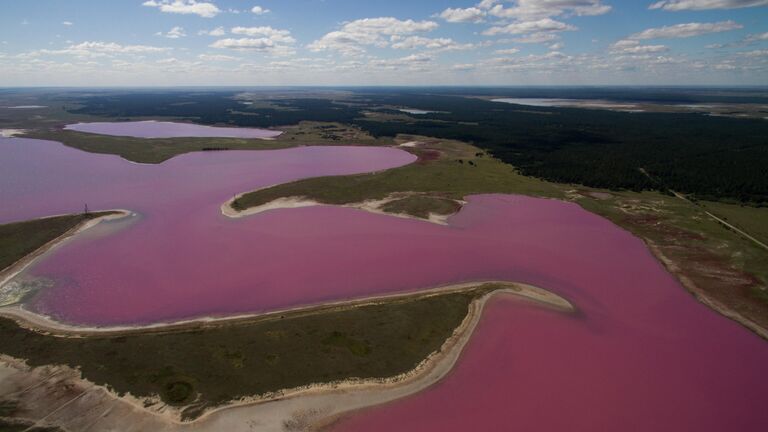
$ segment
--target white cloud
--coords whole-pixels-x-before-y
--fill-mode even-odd
[[[170,48],[141,45],[123,45],[111,42],[89,41],[76,44],[71,44],[65,48],[56,50],[42,49],[19,54],[18,58],[36,58],[47,55],[68,55],[78,57],[111,57],[116,55],[125,54],[139,55],[151,53],[160,53],[169,51]]]
[[[390,43],[385,37],[404,36],[422,32],[428,32],[437,28],[438,24],[432,21],[401,20],[391,17],[361,19],[345,23],[339,30],[328,33],[307,46],[312,51],[334,50],[346,55],[359,55],[365,52],[364,46],[371,46],[386,47]]]
[[[207,2],[199,2],[196,0],[148,0],[143,3],[143,6],[158,8],[161,12],[181,14],[193,14],[207,18],[211,18],[222,12],[215,4]]]
[[[558,35],[554,33],[532,33],[534,34],[526,35],[521,37],[515,38],[510,41],[520,43],[541,43],[550,42],[559,39]]]
[[[198,35],[206,35],[218,37],[223,36],[226,34],[226,30],[222,27],[217,27],[217,28],[210,30],[202,30],[198,32]]]
[[[449,38],[429,38],[418,36],[410,36],[405,38],[399,37],[393,37],[391,47],[395,49],[412,49],[423,48],[440,51],[457,50],[471,49],[475,45],[471,44],[460,44]]]
[[[434,59],[433,57],[427,54],[421,53],[393,59],[376,59],[369,62],[369,66],[379,69],[397,69],[406,68],[412,71],[421,71],[426,70],[426,68]]]
[[[240,58],[232,56],[222,55],[201,54],[197,56],[201,60],[207,62],[232,61],[241,60]]]
[[[400,20],[390,17],[383,17],[381,18],[369,18],[352,21],[347,23],[342,27],[342,31],[346,31],[355,34],[360,34],[366,32],[370,32],[383,35],[400,35],[431,31],[438,27],[437,23],[429,21]]]
[[[661,9],[669,11],[694,10],[723,9],[731,9],[751,7],[762,6],[768,6],[768,0],[665,0],[650,4],[649,9]]]
[[[64,21],[60,24],[67,26],[72,26],[73,24],[73,22],[69,21]]]
[[[473,64],[456,64],[451,67],[451,70],[459,72],[464,72],[474,70],[477,66]]]
[[[742,28],[743,26],[733,21],[728,21],[709,23],[686,23],[648,29],[630,36],[629,39],[641,39],[678,38],[686,38],[705,34],[723,32]]]
[[[621,40],[615,43],[611,46],[611,52],[621,54],[643,54],[664,52],[669,49],[663,45],[642,45],[638,40],[634,40],[624,39],[626,40]]]
[[[240,38],[236,39],[232,38],[228,38],[214,41],[210,46],[214,48],[220,48],[240,50],[250,50],[264,52],[270,51],[275,48],[276,44],[269,38]]]
[[[751,34],[747,36],[744,40],[744,42],[749,43],[751,43],[763,41],[768,41],[768,32],[764,32],[766,33],[755,34]]]
[[[476,7],[471,7],[469,8],[448,8],[439,14],[439,17],[449,22],[455,23],[466,22],[470,22],[477,23],[482,21],[486,14],[485,11]]]
[[[738,53],[742,56],[747,57],[764,57],[768,56],[768,49],[763,49],[761,50],[755,50],[746,52]]]
[[[269,26],[263,26],[259,27],[235,27],[230,30],[232,34],[248,36],[261,36],[266,37],[277,43],[285,43],[290,44],[295,42],[295,39],[290,35],[290,31],[276,29]]]
[[[511,18],[529,20],[566,15],[588,16],[601,15],[608,13],[612,9],[611,6],[603,4],[601,0],[516,0],[515,5],[511,7],[507,8],[496,2],[488,2],[485,6],[489,8],[489,14],[497,17],[506,19]]]
[[[252,13],[257,15],[261,15],[266,14],[270,12],[270,10],[262,7],[260,6],[254,6],[251,10]]]
[[[225,49],[261,52],[273,55],[289,55],[294,53],[293,45],[295,41],[288,30],[277,29],[267,26],[260,27],[235,27],[230,30],[232,34],[246,36],[241,38],[227,38],[218,40],[212,43],[209,47]]]
[[[169,48],[151,46],[141,45],[121,45],[116,43],[100,42],[83,42],[79,44],[73,45],[66,49],[74,51],[85,50],[92,52],[103,52],[110,53],[108,52],[127,53],[148,53],[169,51]]]
[[[498,55],[510,55],[518,53],[520,50],[517,48],[507,48],[509,49],[505,49],[495,50],[494,53]]]
[[[510,34],[524,34],[529,33],[552,32],[572,31],[577,29],[575,26],[551,19],[552,18],[541,18],[543,19],[532,21],[524,21],[516,22],[503,26],[498,26],[492,27],[484,32],[485,35]]]
[[[172,39],[176,39],[181,38],[186,36],[186,34],[183,28],[178,26],[176,26],[166,33],[162,33],[162,32],[157,33],[158,36],[163,36]]]

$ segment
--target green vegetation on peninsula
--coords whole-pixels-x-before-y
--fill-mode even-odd
[[[432,353],[437,351],[467,316],[469,304],[476,298],[502,286],[494,284],[483,284],[463,291],[396,297],[358,304],[328,306],[232,321],[210,322],[101,334],[97,332],[79,337],[57,337],[22,328],[10,319],[0,317],[0,353],[27,360],[30,366],[65,364],[80,370],[83,377],[97,384],[106,385],[119,393],[128,393],[140,397],[159,395],[164,403],[181,407],[185,418],[195,418],[206,410],[243,397],[262,395],[312,384],[328,383],[355,378],[366,379],[385,379],[410,371]]]
[[[96,212],[84,214],[65,215],[11,223],[0,225],[0,272],[55,239],[65,234],[82,223],[112,213],[110,212]]]
[[[189,137],[181,138],[141,138],[103,135],[65,130],[43,130],[28,133],[23,137],[56,141],[77,149],[93,153],[108,154],[116,154],[123,158],[134,162],[156,164],[182,154],[199,151],[254,150],[270,150],[309,145],[386,145],[392,142],[387,138],[375,138],[355,127],[329,123],[302,122],[296,126],[284,127],[284,134],[272,139],[204,138]]]

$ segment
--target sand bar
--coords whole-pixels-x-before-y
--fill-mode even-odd
[[[448,225],[448,220],[452,214],[446,215],[430,213],[428,218],[425,219],[404,213],[396,213],[384,211],[383,207],[390,202],[419,194],[406,192],[398,192],[387,195],[385,198],[377,200],[373,199],[360,202],[337,205],[324,203],[301,196],[281,197],[261,205],[252,207],[239,211],[233,208],[232,203],[244,195],[255,191],[250,191],[236,195],[225,203],[221,205],[221,213],[226,216],[232,218],[240,218],[275,210],[286,209],[291,209],[318,206],[331,206],[349,208],[366,211],[371,213],[429,222],[441,225]],[[464,201],[458,201],[462,206],[467,203]]]
[[[127,431],[151,430],[162,431],[247,431],[310,430],[327,423],[347,412],[387,402],[413,394],[437,382],[448,373],[456,362],[480,319],[484,305],[494,295],[514,295],[560,311],[569,312],[575,310],[567,300],[555,294],[530,285],[497,281],[466,283],[432,288],[416,293],[398,294],[291,310],[293,314],[318,313],[332,309],[361,306],[391,300],[425,297],[472,289],[487,283],[497,284],[500,288],[473,301],[464,320],[438,351],[431,354],[412,370],[400,375],[384,379],[354,379],[329,383],[314,384],[241,399],[206,412],[192,422],[182,422],[179,409],[159,403],[157,398],[137,398],[130,395],[119,396],[108,390],[82,379],[77,371],[65,366],[27,367],[22,360],[0,355],[0,375],[5,377],[0,385],[0,392],[13,396],[24,408],[28,419],[40,425],[53,424],[79,430],[85,423],[99,430],[117,429]],[[24,324],[62,336],[83,336],[92,332],[124,332],[124,329],[78,329],[66,326],[38,327],[43,323],[49,324],[51,320],[35,321],[29,319],[35,314],[16,308],[0,308],[0,314],[11,317]],[[246,319],[244,316],[173,323],[165,326],[190,326]],[[249,319],[267,319],[287,312],[275,312],[253,316]],[[68,397],[62,397],[61,387],[68,388]],[[53,408],[58,410],[55,416],[48,416]],[[143,331],[135,327],[132,331]]]

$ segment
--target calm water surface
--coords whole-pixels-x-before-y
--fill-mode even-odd
[[[278,136],[283,132],[263,129],[231,127],[216,127],[185,123],[154,121],[136,121],[132,122],[96,122],[67,125],[65,129],[83,132],[116,136],[127,136],[143,138],[204,137],[256,138],[273,138]]]
[[[303,177],[377,170],[412,162],[413,155],[389,148],[317,147],[257,152],[194,153],[177,157],[159,165],[134,165],[113,156],[83,153],[55,143],[25,139],[0,139],[0,220],[6,221],[80,210],[85,201],[92,208],[127,208],[141,215],[129,223],[106,224],[69,243],[33,267],[26,276],[53,279],[54,286],[39,293],[28,307],[67,322],[89,324],[145,323],[198,316],[254,311],[473,280],[497,278],[533,283],[569,298],[580,310],[576,315],[558,313],[509,298],[493,300],[456,368],[445,380],[424,392],[398,402],[357,413],[336,425],[341,431],[464,431],[468,430],[607,431],[763,431],[768,427],[768,373],[768,343],[698,303],[654,260],[640,240],[572,203],[507,195],[471,196],[468,205],[445,226],[327,206],[270,212],[234,221],[219,215],[219,205],[235,193]]]

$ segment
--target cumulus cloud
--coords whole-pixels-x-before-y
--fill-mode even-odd
[[[503,49],[495,50],[494,53],[500,55],[510,55],[518,53],[520,50],[517,48],[509,48],[507,49]]]
[[[178,26],[176,26],[166,33],[159,32],[157,35],[166,37],[172,39],[176,39],[181,38],[186,36],[186,34],[183,28]]]
[[[418,36],[411,36],[404,38],[396,36],[392,38],[393,42],[390,48],[399,49],[416,49],[420,48],[438,51],[463,50],[474,48],[474,44],[461,44],[449,38],[430,38]]]
[[[740,53],[738,54],[745,57],[768,57],[768,49],[764,49],[760,50],[756,50]]]
[[[498,26],[492,27],[484,32],[485,35],[512,34],[521,34],[547,32],[559,32],[576,30],[576,27],[550,18],[543,18],[543,19],[532,21],[524,21],[516,22],[502,26]]]
[[[663,45],[642,45],[638,40],[634,40],[624,39],[626,40],[621,40],[615,43],[611,46],[611,50],[613,53],[626,54],[637,54],[658,53],[668,51],[667,47]]]
[[[485,30],[482,34],[488,36],[495,36],[505,34],[521,35],[514,41],[524,43],[545,43],[560,39],[555,33],[578,30],[575,26],[564,22],[560,19],[576,16],[590,16],[606,14],[613,9],[610,5],[605,4],[603,0],[483,0],[472,9],[476,9],[488,20],[495,21],[491,27]],[[448,9],[443,14],[454,10]]]
[[[607,14],[612,9],[610,5],[603,4],[603,0],[516,0],[514,6],[510,7],[506,7],[494,1],[486,2],[481,3],[479,6],[488,8],[488,13],[499,18],[512,18],[528,20],[532,20],[549,17],[554,17],[564,15],[591,16]]]
[[[231,34],[245,36],[241,38],[228,38],[217,40],[209,46],[213,48],[260,52],[275,55],[286,55],[293,54],[294,50],[293,45],[295,41],[288,30],[277,29],[267,26],[259,27],[235,27],[230,30]]]
[[[731,9],[751,7],[762,6],[768,6],[768,0],[663,0],[650,5],[648,9],[660,9],[670,11],[693,10],[726,9]]]
[[[456,64],[451,67],[451,70],[459,72],[464,72],[474,70],[477,66],[473,64]]]
[[[122,54],[129,54],[138,55],[152,53],[162,53],[170,50],[170,48],[141,45],[123,45],[113,42],[88,41],[77,44],[70,44],[66,48],[54,50],[44,49],[18,54],[22,58],[34,58],[46,55],[68,55],[78,57],[109,57]]]
[[[744,40],[745,42],[750,43],[764,41],[768,41],[768,32],[764,32],[766,33],[755,34],[751,34],[747,36]]]
[[[485,10],[475,7],[471,7],[469,8],[449,8],[440,13],[438,16],[448,22],[456,23],[465,22],[471,22],[475,23],[482,22],[486,14]]]
[[[412,71],[421,71],[426,70],[426,66],[430,64],[434,59],[433,57],[427,54],[421,53],[393,59],[376,59],[369,62],[369,66],[378,69],[398,69],[405,68]]]
[[[422,32],[428,32],[437,28],[438,24],[432,21],[401,20],[391,17],[361,19],[345,23],[339,30],[328,33],[319,39],[308,45],[309,49],[316,52],[327,50],[334,50],[346,55],[358,55],[365,52],[365,46],[371,45],[381,47],[389,46],[389,38],[410,35]]]
[[[275,48],[275,43],[271,40],[267,38],[228,38],[214,41],[210,46],[214,48],[219,48],[241,50],[250,50],[264,52],[270,51]]]
[[[143,6],[159,8],[160,12],[182,14],[192,14],[207,18],[211,18],[222,12],[215,4],[207,2],[199,2],[196,0],[148,0],[143,3]]]
[[[235,27],[231,29],[231,34],[250,36],[261,36],[266,37],[277,43],[284,43],[291,44],[295,42],[295,39],[291,36],[290,31],[277,29],[267,26],[262,26],[258,27]]]
[[[76,51],[104,52],[129,53],[152,53],[168,51],[170,48],[141,45],[121,45],[116,43],[100,42],[81,42],[83,43],[71,45],[67,50]]]
[[[716,33],[734,30],[743,28],[743,26],[733,21],[724,21],[712,23],[687,23],[647,29],[641,32],[632,35],[628,38],[640,40],[647,39],[679,38],[687,38],[712,33]]]
[[[551,42],[560,38],[556,33],[534,33],[520,37],[511,40],[512,42],[530,44]]]
[[[211,54],[201,54],[197,57],[202,61],[209,62],[232,61],[242,60],[237,57],[225,55]]]
[[[226,34],[226,30],[222,27],[217,27],[217,28],[210,30],[202,30],[198,32],[198,35],[206,35],[218,37],[223,36]]]
[[[260,6],[254,6],[251,10],[252,13],[257,15],[261,15],[266,14],[270,12],[270,10],[262,7]]]

